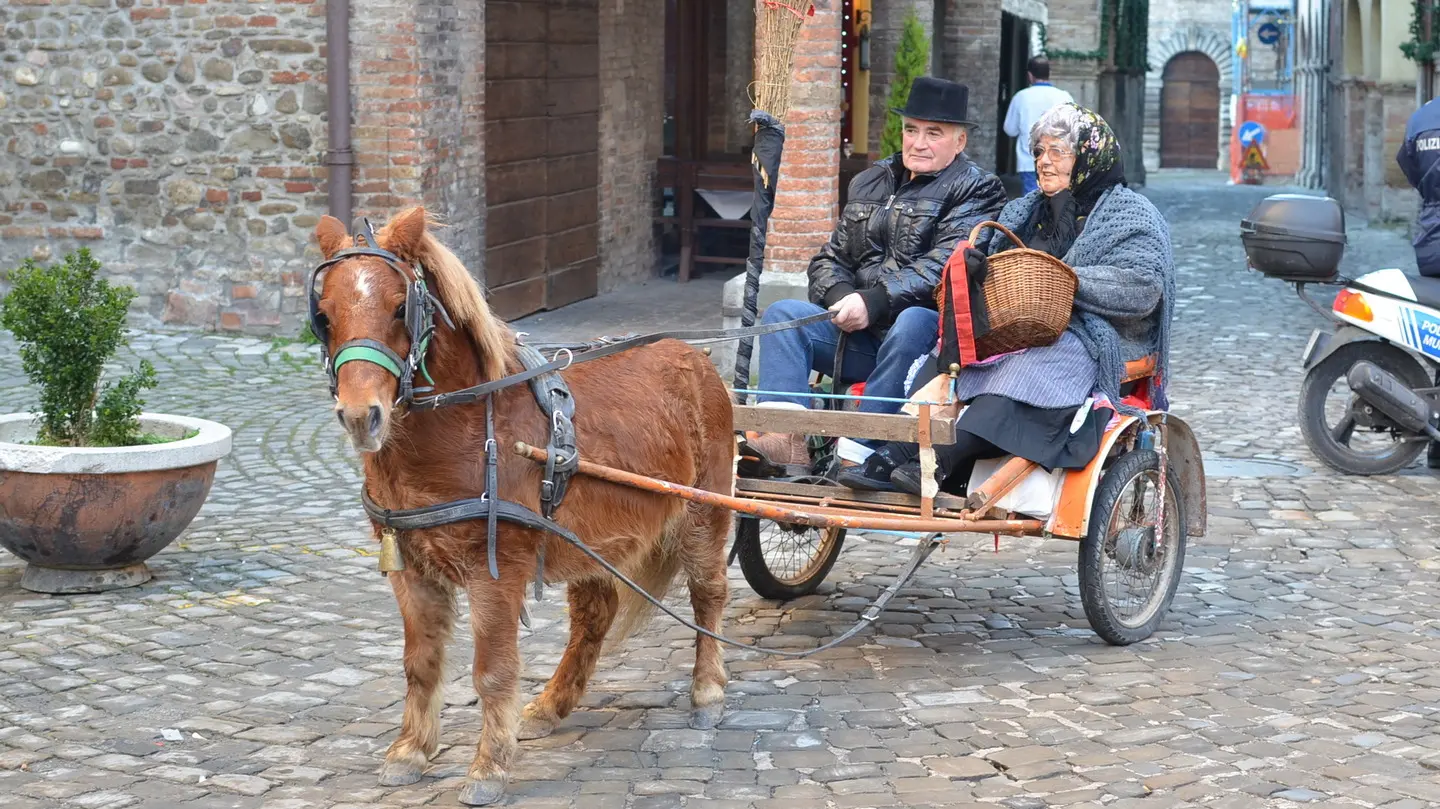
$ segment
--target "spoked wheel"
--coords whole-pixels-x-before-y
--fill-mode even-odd
[[[1421,364],[1401,349],[1379,342],[1368,341],[1344,345],[1311,369],[1304,378],[1300,394],[1299,414],[1302,432],[1308,446],[1326,464],[1341,472],[1360,475],[1390,474],[1410,465],[1427,446],[1426,438],[1403,435],[1383,416],[1373,412],[1349,387],[1346,377],[1353,365],[1365,359],[1395,376],[1410,388],[1429,388],[1429,373]]]
[[[1119,458],[1104,474],[1096,491],[1087,536],[1081,541],[1079,553],[1079,583],[1085,614],[1095,632],[1111,645],[1128,645],[1148,638],[1162,621],[1177,589],[1185,554],[1186,524],[1178,478],[1172,466],[1166,476],[1163,524],[1157,529],[1159,494],[1159,455],[1152,450],[1135,450]]]
[[[747,582],[756,593],[766,599],[789,600],[813,593],[828,574],[839,555],[847,531],[843,528],[821,528],[742,516],[736,522],[736,538],[740,566]]]

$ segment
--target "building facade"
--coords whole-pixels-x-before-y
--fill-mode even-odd
[[[1148,63],[1145,85],[1144,157],[1147,168],[1220,168],[1229,166],[1229,146],[1231,126],[1231,95],[1235,92],[1230,37],[1233,9],[1233,0],[1189,0],[1185,2],[1157,2],[1150,5]]]
[[[1395,155],[1403,141],[1408,117],[1427,99],[1424,87],[1433,87],[1433,80],[1421,81],[1423,69],[1405,56],[1401,46],[1412,38],[1411,27],[1418,5],[1398,0],[1297,0],[1297,81],[1302,127],[1306,134],[1298,181],[1305,186],[1324,191],[1342,203],[1350,214],[1366,221],[1413,221],[1420,200],[1396,164]]]
[[[496,309],[507,318],[556,307],[656,273],[680,226],[695,256],[706,251],[706,221],[745,227],[731,200],[748,186],[749,97],[756,55],[756,0],[210,0],[11,0],[0,14],[0,267],[89,247],[113,279],[137,289],[136,324],[293,335],[302,327],[307,274],[318,258],[311,233],[321,214],[383,221],[405,205],[422,204],[444,224],[444,238],[485,284]],[[1010,145],[999,128],[1009,96],[1023,87],[1023,62],[1038,48],[1085,50],[1117,47],[1100,39],[1102,9],[1134,5],[1134,0],[817,0],[797,46],[785,155],[767,255],[769,272],[801,272],[834,223],[847,180],[873,159],[900,30],[910,10],[928,27],[932,72],[971,85],[971,159],[1003,173]],[[1143,94],[1119,79],[1107,54],[1057,60],[1057,81],[1099,109],[1138,144]],[[853,89],[863,51],[868,111],[858,110]]]

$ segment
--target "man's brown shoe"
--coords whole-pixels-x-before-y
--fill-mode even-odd
[[[811,462],[806,440],[803,436],[780,433],[765,433],[747,440],[749,446],[763,454],[772,463],[786,465],[807,465]]]

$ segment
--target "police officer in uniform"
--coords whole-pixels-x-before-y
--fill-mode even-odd
[[[1410,183],[1420,192],[1421,202],[1413,242],[1419,272],[1422,276],[1440,278],[1440,99],[1434,99],[1421,107],[1409,118],[1405,138],[1395,159]],[[1432,441],[1427,452],[1428,467],[1440,470],[1440,445]],[[1436,383],[1440,386],[1440,374]]]
[[[1418,190],[1422,200],[1413,244],[1420,274],[1429,277],[1440,277],[1440,98],[1427,103],[1415,112],[1408,121],[1405,139],[1395,158],[1410,184]]]

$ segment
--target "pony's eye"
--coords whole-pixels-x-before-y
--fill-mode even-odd
[[[406,307],[402,302],[397,308],[394,314],[395,319],[400,320],[404,320]]]

